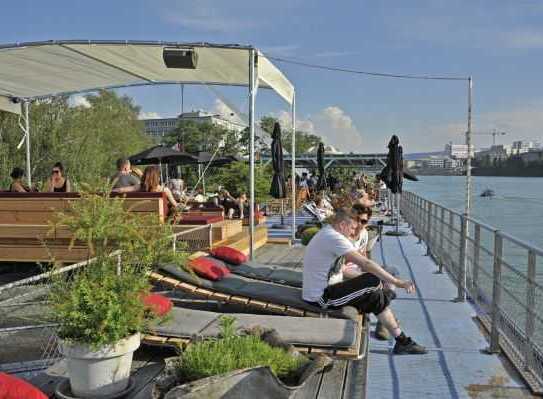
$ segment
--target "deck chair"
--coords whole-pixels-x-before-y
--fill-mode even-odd
[[[349,359],[360,359],[366,354],[367,332],[365,317],[356,320],[328,318],[324,319],[284,316],[262,315],[239,313],[232,313],[227,315],[236,318],[236,328],[241,331],[256,327],[275,330],[283,342],[294,346],[296,350],[305,353],[321,353],[340,358]],[[178,307],[173,307],[166,322],[154,328],[143,337],[143,342],[149,345],[160,346],[171,346],[183,349],[195,339],[217,338],[220,332],[219,324],[222,313]]]
[[[238,304],[248,308],[285,315],[304,317],[323,317],[346,318],[354,320],[359,316],[356,308],[347,306],[340,309],[326,310],[309,304],[302,300],[300,288],[258,280],[235,274],[231,274],[219,281],[212,281],[191,274],[174,265],[161,265],[159,271],[152,272],[148,275],[152,281],[196,296],[228,303]]]

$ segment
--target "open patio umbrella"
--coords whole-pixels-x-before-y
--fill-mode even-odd
[[[273,174],[270,190],[270,195],[277,199],[281,199],[281,225],[274,225],[275,228],[285,228],[284,221],[284,207],[283,200],[287,195],[284,173],[283,150],[281,140],[281,129],[279,123],[275,122],[272,135],[271,151]]]
[[[325,171],[324,158],[325,148],[323,143],[321,142],[318,147],[317,154],[317,163],[318,171],[319,175],[317,185],[317,191],[322,191],[326,189],[326,182]]]
[[[176,164],[197,163],[197,158],[187,153],[181,152],[171,148],[159,145],[157,145],[129,157],[130,162],[135,165],[142,165],[159,164],[161,179],[163,182],[162,169],[162,164]]]

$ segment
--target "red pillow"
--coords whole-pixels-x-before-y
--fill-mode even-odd
[[[230,271],[222,261],[208,257],[200,257],[190,261],[189,266],[193,269],[195,273],[201,276],[210,280],[217,281],[229,275]]]
[[[163,316],[170,312],[173,306],[172,301],[168,298],[162,295],[158,294],[148,294],[142,299],[145,306],[151,309],[152,312],[159,316]]]
[[[231,264],[239,265],[247,261],[247,256],[242,252],[234,248],[229,247],[225,246],[221,246],[216,248],[215,248],[210,251],[211,255],[215,257]]]
[[[0,399],[49,399],[46,395],[38,389],[26,381],[10,375],[0,372]]]

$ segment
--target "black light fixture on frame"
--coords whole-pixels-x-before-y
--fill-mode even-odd
[[[198,55],[196,51],[192,48],[187,48],[165,47],[163,50],[163,59],[165,64],[167,68],[194,69],[196,69],[198,61]]]

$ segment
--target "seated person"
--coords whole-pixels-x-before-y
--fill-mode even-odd
[[[185,197],[184,188],[184,183],[182,179],[170,179],[168,183],[168,186],[172,193],[175,199],[178,201]]]
[[[167,197],[170,208],[174,208],[178,206],[178,204],[169,188],[162,186],[160,182],[159,170],[157,166],[152,165],[147,167],[144,171],[142,178],[141,187],[140,191],[145,192],[165,192]]]
[[[24,176],[24,170],[18,167],[15,167],[12,171],[10,175],[12,179],[12,181],[9,187],[9,191],[12,192],[26,192],[37,191],[30,188],[25,184],[24,184],[22,180]]]
[[[69,180],[65,174],[64,168],[62,162],[58,162],[54,164],[52,169],[51,176],[47,182],[47,192],[71,192],[71,185]]]
[[[356,225],[355,216],[349,208],[343,208],[336,211],[330,221],[330,225],[326,225],[315,235],[306,248],[303,263],[303,277],[302,296],[304,300],[314,306],[333,309],[348,305],[356,307],[361,313],[374,313],[378,319],[393,336],[396,342],[393,350],[394,354],[425,354],[427,350],[405,335],[401,329],[389,305],[394,295],[392,291],[383,289],[382,281],[404,289],[409,293],[414,292],[415,286],[412,281],[402,280],[393,276],[376,263],[359,254],[357,250],[349,239],[353,235]],[[341,275],[344,261],[356,264],[364,273],[354,278],[345,280],[339,278],[337,283],[329,285],[329,276],[335,273]]]
[[[327,206],[323,197],[318,195],[315,201],[315,206],[316,212],[319,214],[318,219],[321,221],[332,215],[333,215],[333,209],[331,206]]]
[[[111,178],[112,186],[112,192],[119,192],[121,193],[138,191],[140,188],[140,179],[132,174],[131,165],[129,160],[125,158],[120,158],[122,159],[117,160],[117,166],[118,172]]]
[[[368,258],[368,250],[367,246],[369,241],[369,236],[367,226],[372,215],[372,210],[359,204],[353,204],[352,211],[357,219],[357,225],[350,239],[360,255]],[[342,267],[342,275],[343,279],[349,279],[357,277],[365,272],[357,265],[351,262],[347,262]],[[376,325],[375,334],[376,338],[383,340],[389,340],[389,333],[379,320]],[[398,278],[399,274],[399,270],[392,266],[384,266],[383,264],[382,268],[393,276]],[[395,291],[395,286],[383,280],[383,287],[388,290]]]
[[[226,216],[230,219],[232,219],[236,210],[240,211],[239,210],[239,205],[235,198],[225,189],[221,188],[219,192],[218,199],[218,205],[223,207]],[[240,213],[243,214],[243,212]]]
[[[197,188],[193,194],[192,192],[192,200],[199,203],[205,203],[207,199],[206,196],[205,196],[202,188]]]

